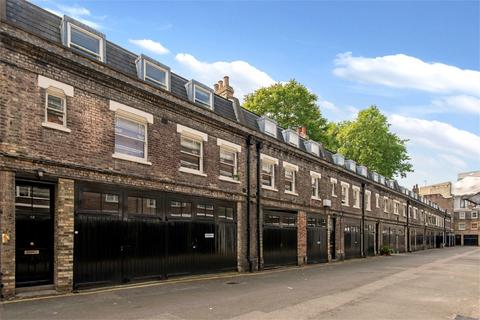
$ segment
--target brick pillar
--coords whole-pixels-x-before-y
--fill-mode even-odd
[[[306,225],[306,220],[307,220],[305,211],[299,211],[297,215],[297,263],[300,267],[301,266],[305,264],[307,260],[307,241],[306,236],[307,238],[306,232],[307,234]]]
[[[332,223],[330,214],[328,214],[326,215],[327,223],[327,256],[328,262],[330,262],[332,261],[332,257],[331,250],[330,240],[332,229]]]
[[[246,272],[249,270],[247,252],[247,236],[248,238],[247,229],[247,219],[246,206],[244,202],[237,202],[237,268],[239,272]]]
[[[54,248],[54,282],[56,290],[62,292],[68,292],[73,290],[73,260],[74,238],[74,181],[60,178],[58,182],[55,203],[55,209]]]
[[[344,252],[344,232],[343,228],[344,226],[343,217],[337,216],[335,230],[336,252],[336,256],[337,260],[344,260],[345,255]]]
[[[1,235],[0,250],[0,267],[1,299],[7,299],[13,297],[15,294],[15,173],[8,171],[0,171],[0,231]]]

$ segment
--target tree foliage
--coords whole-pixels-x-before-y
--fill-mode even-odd
[[[366,166],[371,170],[378,172],[388,178],[392,178],[397,175],[405,177],[406,173],[413,171],[405,144],[408,140],[401,139],[395,134],[390,131],[387,119],[379,110],[376,106],[372,106],[359,112],[358,116],[354,121],[346,122],[337,128],[335,137],[330,139],[336,140],[337,147],[337,151],[346,157]]]
[[[257,114],[266,116],[276,121],[281,127],[288,128],[296,128],[306,126],[310,139],[322,142],[326,137],[325,133],[326,121],[322,116],[319,108],[317,105],[317,96],[309,91],[305,86],[294,80],[284,83],[278,83],[268,87],[258,89],[254,93],[246,95],[243,106],[247,109]]]

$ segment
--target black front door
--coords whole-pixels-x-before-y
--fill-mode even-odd
[[[297,230],[296,213],[280,211],[269,211],[265,210],[264,213],[263,240],[263,249],[264,267],[272,267],[295,264],[297,263]]]
[[[43,185],[17,181],[16,186],[16,210],[15,214],[16,232],[16,287],[50,284],[52,283],[53,267],[53,221],[52,217],[53,203],[53,185]]]
[[[313,214],[309,214],[307,218],[307,262],[312,263],[327,262],[328,260],[327,248],[328,244],[327,237],[327,220],[319,215]]]

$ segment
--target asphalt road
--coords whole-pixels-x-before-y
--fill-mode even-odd
[[[0,305],[0,319],[189,319],[316,319],[463,319],[480,317],[480,247],[454,247],[392,256],[353,260],[334,264],[325,264],[296,268],[279,269],[253,274],[230,274],[173,280],[169,282],[148,283],[133,287],[112,288],[94,292],[84,292],[67,296],[4,303]]]

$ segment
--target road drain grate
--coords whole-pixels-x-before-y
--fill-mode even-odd
[[[477,318],[469,317],[461,315],[455,315],[457,316],[453,319],[456,320],[479,320],[479,318]]]
[[[226,283],[226,284],[231,285],[241,284],[239,282],[231,281],[227,282]]]

